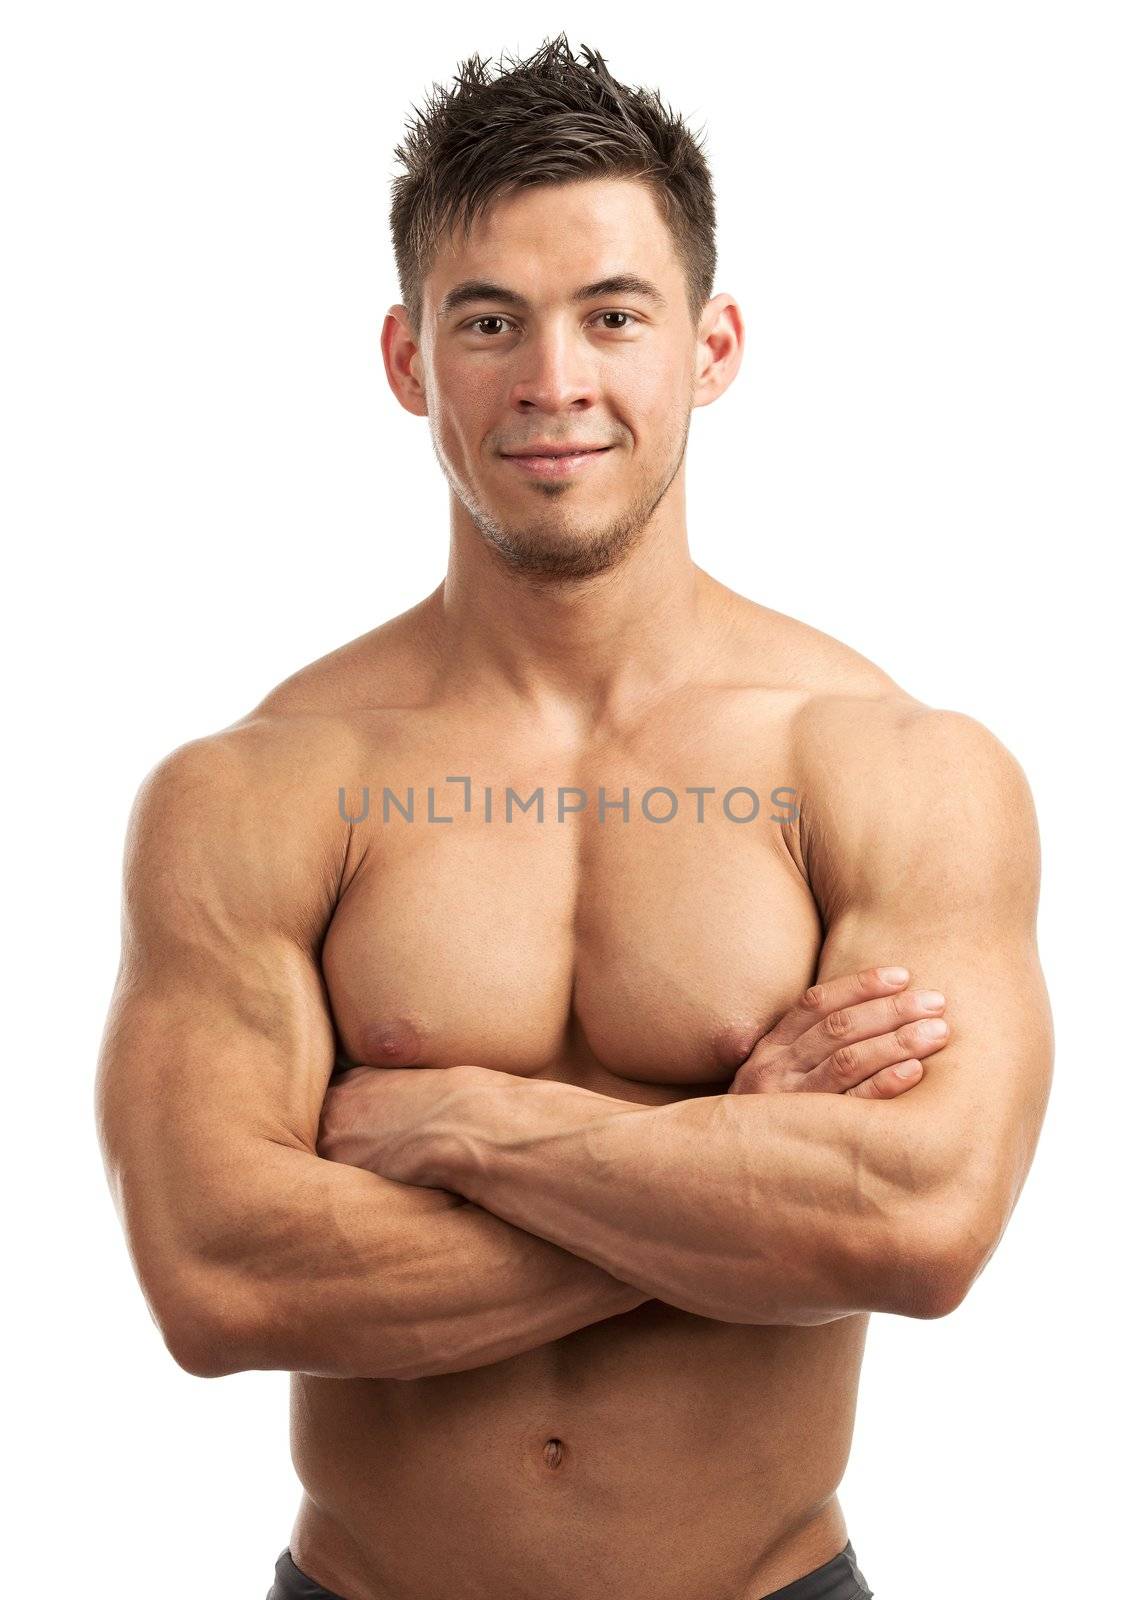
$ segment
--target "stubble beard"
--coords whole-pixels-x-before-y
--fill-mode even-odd
[[[454,481],[437,448],[436,454],[452,489],[480,534],[511,570],[532,578],[563,581],[585,579],[617,567],[640,542],[651,519],[680,469],[688,440],[691,412],[688,406],[678,447],[673,460],[644,486],[640,493],[620,515],[605,523],[577,531],[566,516],[554,517],[553,501],[564,500],[572,491],[572,485],[549,483],[534,490],[547,500],[549,509],[520,523],[502,520],[472,496],[464,486]]]

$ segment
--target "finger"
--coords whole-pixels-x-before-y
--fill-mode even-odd
[[[818,1065],[839,1048],[894,1031],[902,1025],[919,1019],[938,1015],[945,1008],[945,997],[936,990],[917,990],[895,993],[884,998],[866,1001],[850,1007],[832,1010],[787,1048],[787,1060],[795,1068],[808,1069]]]
[[[765,1037],[780,1045],[788,1045],[831,1012],[872,998],[889,995],[905,987],[909,980],[909,973],[905,967],[872,967],[814,984],[808,988],[797,1003],[790,1007]]]
[[[865,1099],[893,1099],[915,1085],[920,1081],[924,1071],[922,1063],[917,1060],[909,1060],[886,1068],[861,1084],[846,1091],[845,1095]]]
[[[843,1093],[873,1077],[877,1073],[909,1059],[920,1058],[944,1048],[948,1038],[948,1024],[941,1018],[933,1017],[901,1026],[889,1033],[852,1044],[837,1047],[827,1058],[809,1071],[804,1082],[804,1091]]]

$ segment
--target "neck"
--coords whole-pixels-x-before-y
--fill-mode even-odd
[[[445,683],[479,694],[487,691],[495,702],[509,698],[534,720],[565,721],[584,728],[621,716],[692,677],[703,650],[705,614],[714,581],[691,561],[683,518],[653,518],[636,544],[611,568],[583,577],[547,576],[514,568],[479,532],[460,506],[454,515],[447,576],[425,603],[443,658]]]

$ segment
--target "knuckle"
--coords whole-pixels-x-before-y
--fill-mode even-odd
[[[829,1058],[829,1063],[835,1076],[847,1079],[854,1078],[856,1062],[855,1054],[850,1046],[839,1046]]]
[[[767,1081],[767,1059],[765,1054],[754,1053],[740,1067],[733,1080],[733,1085],[738,1093],[754,1093],[762,1091]]]
[[[840,1039],[851,1030],[851,1019],[847,1010],[841,1009],[832,1010],[824,1020],[824,1026],[828,1035],[833,1038]]]

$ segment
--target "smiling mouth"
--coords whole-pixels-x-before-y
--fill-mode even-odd
[[[528,473],[543,477],[564,477],[584,469],[587,464],[596,461],[614,447],[609,446],[553,455],[504,455],[503,459]]]
[[[555,459],[567,456],[602,453],[611,447],[579,447],[574,450],[552,451],[543,453],[529,452],[503,453],[507,459]]]

